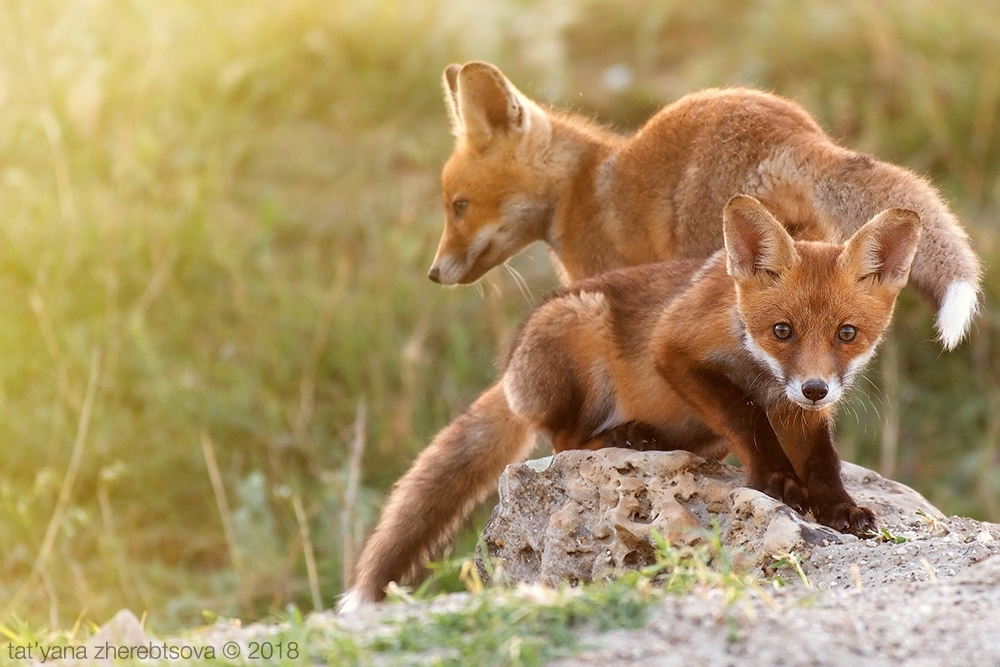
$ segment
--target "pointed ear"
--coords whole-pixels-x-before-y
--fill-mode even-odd
[[[907,209],[893,208],[878,214],[856,232],[847,242],[838,260],[839,265],[845,270],[856,276],[857,280],[872,278],[891,289],[899,290],[906,284],[910,268],[921,234],[921,221],[916,213]]]
[[[728,202],[723,213],[724,237],[727,256],[727,272],[739,283],[756,276],[769,274],[775,276],[798,264],[799,258],[792,238],[777,219],[755,198],[744,195],[735,195]]]
[[[459,111],[458,104],[458,74],[461,66],[457,64],[450,64],[445,69],[443,73],[442,80],[445,102],[449,118],[452,128],[452,133],[457,137],[461,136],[464,132],[463,125]]]
[[[456,76],[458,108],[465,136],[479,151],[485,149],[495,137],[512,131],[525,132],[529,129],[530,115],[520,94],[497,67],[485,62],[470,62],[461,67]]]

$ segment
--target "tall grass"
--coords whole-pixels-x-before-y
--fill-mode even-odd
[[[514,262],[532,290],[527,296],[504,271],[494,271],[477,289],[445,290],[424,279],[442,222],[436,177],[451,145],[438,82],[446,63],[480,57],[497,62],[527,94],[631,129],[662,104],[690,90],[713,85],[755,85],[797,98],[842,142],[928,173],[954,203],[987,262],[1000,256],[994,221],[999,208],[1000,17],[988,0],[900,3],[763,1],[748,3],[546,1],[532,4],[367,1],[351,3],[229,1],[0,0],[0,442],[0,613],[51,626],[69,627],[79,615],[101,622],[125,605],[147,616],[155,632],[197,623],[204,609],[251,618],[292,602],[305,609],[342,591],[344,527],[356,545],[375,516],[382,493],[432,435],[492,380],[494,361],[535,299],[555,282],[544,255],[536,251]],[[931,310],[910,295],[899,310],[895,341],[898,363],[879,367],[897,379],[894,396],[862,391],[842,417],[839,439],[845,457],[876,466],[884,402],[898,418],[897,475],[947,510],[1000,520],[996,459],[1000,422],[997,279],[987,274],[987,308],[969,344],[946,356],[931,342]],[[361,427],[366,440],[360,485],[350,492],[350,450]],[[88,404],[88,430],[63,510],[59,504]],[[606,86],[608,68],[617,65],[632,76],[623,87]],[[214,489],[203,438],[212,444],[219,483]],[[86,394],[95,355],[100,361],[90,404]],[[56,520],[48,557],[40,559],[53,516]],[[355,425],[360,402],[368,408],[363,425]]]

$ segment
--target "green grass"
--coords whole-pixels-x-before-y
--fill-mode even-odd
[[[615,628],[640,628],[646,623],[648,608],[669,596],[681,596],[698,591],[719,590],[721,607],[731,627],[737,627],[740,613],[737,603],[756,596],[773,605],[768,590],[786,585],[778,573],[767,576],[734,568],[732,556],[722,545],[718,528],[698,547],[675,547],[655,534],[657,562],[639,571],[620,572],[603,581],[572,587],[567,585],[554,589],[532,587],[483,589],[471,584],[472,594],[456,608],[413,615],[383,624],[372,636],[352,640],[328,628],[301,641],[330,664],[372,664],[379,655],[390,664],[491,665],[537,665],[587,646],[589,636]],[[775,573],[798,561],[790,554],[788,563],[775,564]],[[417,602],[406,593],[397,593],[406,602]]]
[[[214,659],[188,660],[186,664],[247,664],[253,650],[270,665],[299,665],[308,660],[318,664],[343,665],[455,665],[535,666],[585,647],[595,634],[618,628],[632,629],[644,626],[649,608],[667,597],[714,590],[721,592],[720,608],[735,629],[741,615],[736,603],[756,596],[772,603],[767,590],[785,585],[779,576],[764,577],[735,569],[717,529],[698,547],[675,547],[654,534],[656,562],[640,571],[619,572],[603,581],[554,589],[535,586],[482,588],[471,560],[457,561],[438,567],[436,579],[448,568],[462,570],[470,595],[445,601],[396,589],[383,609],[390,616],[362,632],[333,621],[304,618],[294,607],[270,619],[271,630],[251,640],[226,637],[241,643],[241,659],[228,659],[219,645],[212,648]],[[21,622],[10,628],[0,627],[14,647],[33,647],[35,655],[85,652],[78,627],[69,633],[33,631]],[[198,632],[185,638],[205,654],[210,650]],[[152,641],[157,647],[180,644],[174,639]],[[122,664],[140,664],[126,659]]]
[[[445,64],[479,57],[497,62],[526,94],[631,129],[664,103],[690,90],[713,85],[757,85],[798,99],[842,142],[927,173],[951,200],[990,268],[1000,256],[994,222],[1000,209],[1000,140],[993,125],[1000,106],[1000,17],[989,0],[899,3],[762,1],[757,2],[485,3],[473,10],[453,0],[341,3],[236,1],[3,0],[0,7],[0,438],[0,623],[64,630],[103,621],[128,606],[158,634],[199,624],[204,610],[250,620],[284,609],[313,607],[305,554],[312,548],[324,605],[343,590],[343,554],[375,520],[383,493],[430,438],[492,381],[494,364],[523,316],[556,279],[539,249],[513,262],[533,292],[524,296],[513,278],[498,270],[473,289],[444,290],[424,278],[441,230],[438,172],[452,145],[438,83]],[[908,294],[897,312],[895,363],[876,362],[871,378],[896,377],[899,390],[890,396],[864,386],[841,417],[838,438],[845,458],[877,467],[882,421],[895,419],[901,429],[894,473],[946,511],[1000,521],[1000,475],[995,464],[1000,431],[999,281],[987,274],[985,311],[969,344],[946,356],[931,342],[932,310]],[[341,527],[356,413],[363,402],[367,412],[361,485],[344,534]],[[203,433],[213,444],[232,529],[227,537],[203,448]],[[600,75],[616,63],[629,67],[635,83],[622,90],[605,89]],[[295,503],[300,502],[311,540],[304,542]],[[93,382],[92,409],[84,416],[89,382]]]

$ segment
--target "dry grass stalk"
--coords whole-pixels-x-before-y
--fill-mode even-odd
[[[348,477],[342,509],[341,526],[341,532],[343,547],[342,561],[343,567],[343,580],[346,588],[354,568],[357,546],[354,539],[355,509],[360,478],[363,453],[366,445],[366,404],[362,399],[358,405],[356,416],[353,439],[348,466]]]
[[[100,373],[100,351],[95,347],[91,354],[91,362],[87,388],[79,418],[76,436],[69,465],[60,490],[56,505],[46,530],[39,553],[33,565],[31,574],[4,609],[3,618],[19,607],[39,576],[43,574],[52,551],[57,534],[70,499],[77,474],[81,465]]]
[[[237,543],[235,527],[218,464],[213,443],[207,432],[203,429],[201,433],[201,441],[203,452],[213,489],[231,559],[237,578],[240,593],[241,603],[245,603],[244,596],[242,592],[243,563],[242,554]]]
[[[310,538],[308,520],[298,493],[293,493],[292,502],[299,528],[303,549],[314,610],[319,611],[323,609],[323,605],[320,592],[318,574],[313,546]]]

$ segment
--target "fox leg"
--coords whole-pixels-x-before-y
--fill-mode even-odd
[[[817,521],[840,532],[853,534],[862,537],[872,534],[877,527],[877,520],[872,510],[858,505],[844,487],[840,474],[840,460],[833,445],[831,417],[822,411],[803,411],[796,407],[788,410],[770,410],[768,416],[772,427],[777,434],[781,446],[806,487],[812,511]]]
[[[705,368],[693,367],[678,360],[666,366],[660,362],[661,372],[674,389],[691,404],[709,427],[726,439],[731,450],[747,471],[748,485],[786,503],[800,513],[806,513],[810,499],[805,487],[782,448],[764,410],[743,391],[721,373]]]
[[[507,465],[525,458],[534,444],[530,425],[512,413],[500,384],[494,384],[468,410],[443,429],[417,458],[409,470],[394,486],[377,526],[359,558],[353,587],[337,606],[342,611],[352,609],[361,603],[383,600],[387,584],[416,574],[484,497],[495,488],[502,472]]]

